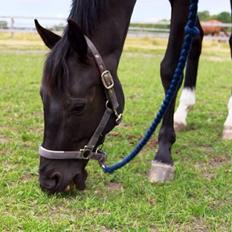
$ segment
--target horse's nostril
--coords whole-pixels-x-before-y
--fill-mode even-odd
[[[54,193],[58,191],[60,184],[61,186],[62,180],[62,176],[61,174],[56,172],[57,173],[53,173],[50,177],[40,177],[40,185],[43,191],[48,191],[46,192]]]
[[[82,170],[84,171],[82,173],[77,175],[73,178],[73,182],[75,183],[77,189],[80,190],[84,190],[86,186],[85,183],[85,182],[87,178],[87,174],[86,170]]]
[[[73,180],[75,184],[77,189],[80,190],[84,190],[85,188],[85,181],[79,176],[81,175],[76,175]]]
[[[62,177],[62,175],[61,174],[56,172],[57,173],[55,173],[51,176],[51,180],[52,178],[55,182],[57,187],[61,181]]]

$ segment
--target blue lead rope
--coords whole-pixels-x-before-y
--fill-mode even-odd
[[[147,131],[143,139],[140,140],[132,152],[127,156],[123,159],[117,163],[111,166],[103,165],[102,168],[105,173],[112,173],[118,169],[122,168],[124,166],[137,156],[150,139],[154,133],[157,127],[161,121],[166,111],[171,103],[173,98],[175,95],[179,85],[182,80],[182,74],[185,67],[188,55],[191,47],[191,43],[194,36],[199,35],[199,29],[195,26],[197,17],[198,4],[198,0],[190,0],[189,13],[187,23],[185,27],[185,32],[184,41],[182,46],[180,55],[177,66],[168,90],[159,111],[155,118],[150,127]]]

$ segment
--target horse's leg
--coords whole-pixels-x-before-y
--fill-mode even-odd
[[[166,52],[163,60],[161,64],[161,78],[162,82],[165,92],[166,92],[168,88],[178,61],[179,56],[184,34],[184,28],[186,21],[188,13],[188,5],[189,1],[185,0],[170,0],[171,6],[172,6],[171,25],[169,40]],[[175,140],[175,133],[173,123],[173,119],[175,104],[175,97],[166,113],[163,119],[162,125],[159,134],[158,142],[159,144],[158,150],[149,173],[149,180],[152,182],[164,182],[170,180],[174,177],[174,170],[173,161],[171,155],[171,147]]]
[[[224,124],[223,139],[228,140],[232,140],[232,95],[229,100],[228,107],[228,115],[226,120]]]
[[[232,33],[229,40],[229,42],[231,54],[231,59],[232,57]]]
[[[228,107],[228,115],[226,120],[224,124],[223,139],[230,140],[232,140],[232,95],[229,100]],[[232,34],[231,34],[229,42],[230,46],[231,54],[231,59],[232,57]],[[232,0],[230,1],[231,3],[231,9],[232,7]]]
[[[197,78],[197,75],[199,60],[201,52],[202,45],[203,35],[204,34],[201,26],[199,20],[197,20],[197,25],[200,31],[200,35],[196,36],[193,40],[192,47],[188,58],[184,85],[180,98],[179,103],[179,105],[174,115],[174,127],[176,131],[180,130],[186,127],[187,126],[187,122],[186,121],[188,113],[195,103],[195,90]]]

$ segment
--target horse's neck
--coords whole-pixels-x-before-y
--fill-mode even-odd
[[[93,38],[95,42],[102,54],[106,56],[110,56],[114,57],[116,65],[117,67],[122,52],[129,26],[131,18],[136,1],[137,0],[118,0],[113,2],[113,6],[111,6],[107,14],[107,17],[103,23],[97,27],[92,38]]]
[[[94,30],[91,35],[89,35],[90,38],[94,43],[103,57],[103,58],[111,56],[115,61],[115,65],[117,66],[121,55],[124,44],[128,29],[131,17],[136,1],[137,0],[110,0],[108,3],[107,9],[104,10],[103,16],[99,23],[96,25]]]

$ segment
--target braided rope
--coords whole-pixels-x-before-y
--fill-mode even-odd
[[[150,139],[154,133],[157,127],[161,121],[165,113],[172,101],[173,97],[174,97],[178,87],[182,80],[182,74],[185,67],[188,55],[191,47],[191,43],[194,36],[199,35],[199,29],[195,26],[197,17],[198,0],[190,0],[189,11],[188,19],[185,28],[185,32],[184,41],[182,46],[180,55],[177,66],[168,90],[159,111],[156,116],[150,127],[147,131],[143,139],[140,140],[132,152],[127,156],[123,159],[117,163],[111,166],[103,165],[102,168],[105,173],[112,173],[118,169],[122,168],[124,166],[137,156]]]

